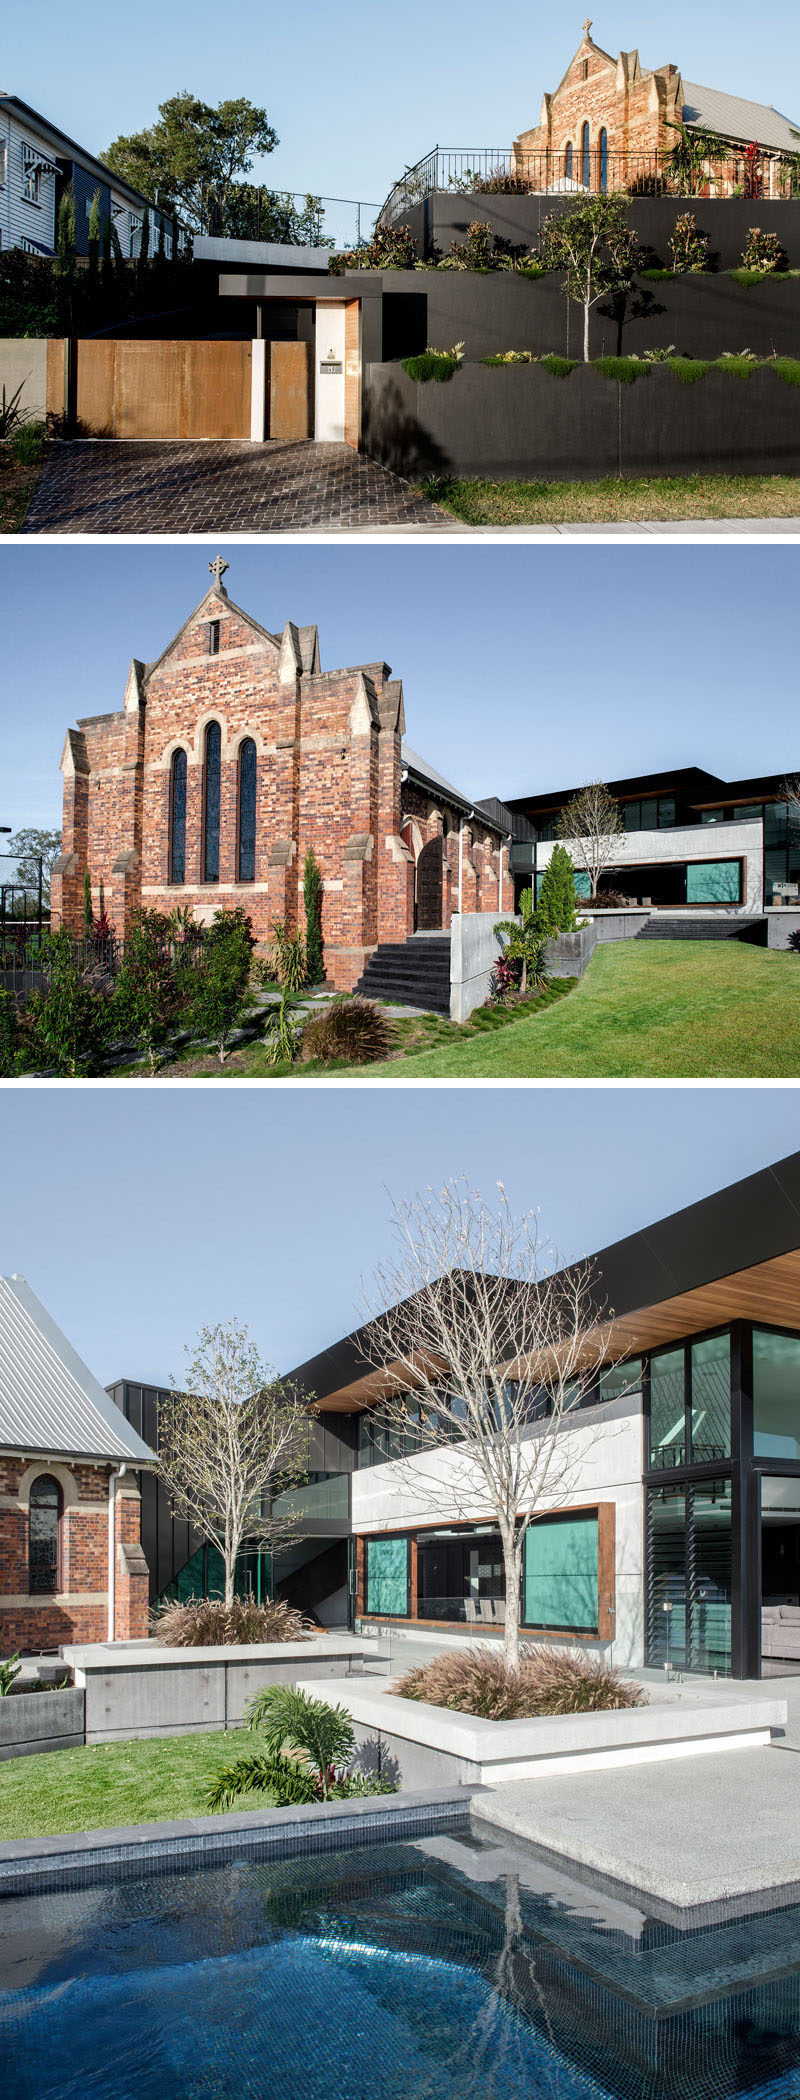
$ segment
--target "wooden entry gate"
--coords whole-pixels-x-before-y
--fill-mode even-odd
[[[62,417],[85,436],[134,440],[155,439],[250,439],[252,350],[250,341],[149,340],[101,338],[48,342],[47,381],[47,412]]]

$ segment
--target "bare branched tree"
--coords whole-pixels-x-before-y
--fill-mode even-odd
[[[594,1386],[599,1365],[608,1359],[607,1312],[596,1299],[596,1276],[587,1262],[562,1269],[533,1212],[514,1218],[501,1183],[496,1211],[463,1181],[449,1181],[443,1189],[393,1206],[397,1250],[378,1271],[364,1348],[366,1359],[381,1373],[382,1403],[404,1482],[415,1505],[471,1520],[493,1519],[499,1527],[505,1572],[505,1658],[510,1668],[518,1665],[520,1585],[526,1532],[544,1501],[549,1512],[564,1502],[575,1462],[572,1437],[564,1433]]]
[[[245,1539],[275,1551],[300,1540],[303,1528],[295,1513],[276,1513],[272,1498],[301,1484],[307,1473],[310,1402],[266,1368],[246,1328],[234,1323],[202,1329],[187,1366],[187,1390],[175,1390],[158,1406],[159,1470],[174,1514],[186,1519],[219,1549],[225,1565],[225,1603],[233,1601],[236,1559]]]
[[[781,785],[778,799],[786,802],[787,812],[787,824],[789,839],[795,842],[800,838],[800,775],[786,776]]]
[[[591,896],[595,898],[602,873],[618,864],[620,848],[626,837],[620,808],[604,783],[596,781],[587,784],[573,797],[560,814],[557,827],[559,839],[568,846],[576,867],[588,875],[591,885]]]

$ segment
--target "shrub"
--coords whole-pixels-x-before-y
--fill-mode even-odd
[[[303,989],[307,982],[306,952],[302,934],[299,930],[293,935],[289,932],[286,922],[276,917],[271,921],[273,937],[269,960],[276,980],[281,987],[290,992],[297,992]]]
[[[45,990],[33,992],[28,1000],[25,1018],[27,1037],[34,1063],[52,1065],[61,1074],[71,1077],[90,1070],[100,1048],[105,1017],[101,999],[91,988],[68,931],[63,928],[42,940],[40,952],[45,978]]]
[[[268,1600],[259,1604],[252,1597],[236,1598],[227,1606],[222,1599],[201,1598],[184,1602],[174,1600],[151,1613],[150,1631],[159,1642],[170,1647],[197,1647],[258,1644],[309,1639],[311,1635],[301,1614],[281,1599]]]
[[[8,1659],[0,1662],[0,1697],[8,1696],[16,1678],[20,1673],[22,1667],[17,1650]]]
[[[800,360],[788,357],[779,357],[774,360],[774,369],[781,380],[786,384],[796,387],[800,386]]]
[[[394,1687],[396,1695],[495,1720],[519,1719],[551,1714],[635,1707],[646,1702],[641,1686],[624,1682],[603,1659],[542,1647],[522,1646],[518,1670],[507,1668],[502,1652],[479,1648],[444,1653],[406,1673]]]
[[[285,1062],[292,1064],[297,1057],[301,1041],[301,1025],[291,1010],[289,992],[285,986],[281,992],[280,1001],[268,1014],[265,1025],[263,1042],[268,1062],[274,1065]]]
[[[610,380],[615,380],[623,384],[632,385],[638,379],[649,375],[649,363],[642,358],[630,356],[609,356],[593,360],[594,369],[604,377]]]
[[[785,260],[784,250],[777,233],[764,230],[756,226],[750,228],[741,260],[742,268],[747,271],[769,274],[781,268]]]
[[[547,354],[540,359],[542,367],[552,376],[562,379],[569,378],[575,366],[575,361],[555,354]]]
[[[349,270],[372,269],[414,269],[417,258],[416,242],[409,226],[392,226],[375,230],[371,240],[355,250],[345,251],[330,258],[329,267],[331,274],[343,274]]]
[[[365,1064],[389,1057],[395,1041],[395,1031],[390,1019],[375,1002],[355,997],[333,1003],[308,1021],[303,1032],[301,1051],[301,1062],[316,1060],[328,1064],[342,1060],[350,1064]]]
[[[16,1069],[17,1025],[15,1000],[11,992],[0,989],[0,1078],[8,1078],[14,1076]]]
[[[678,356],[669,359],[669,366],[675,377],[684,384],[692,384],[706,377],[713,368],[713,361],[695,359],[682,356]]]
[[[123,960],[110,1005],[109,1024],[121,1034],[130,1033],[148,1060],[151,1077],[155,1074],[159,1055],[176,1014],[179,990],[173,958],[168,942],[169,922],[164,914],[143,909],[136,913],[126,938]]]
[[[409,377],[416,382],[423,383],[433,380],[442,383],[449,381],[460,368],[464,357],[464,345],[460,344],[448,351],[429,348],[423,353],[402,360],[403,368]]]
[[[452,242],[450,255],[441,262],[440,268],[478,271],[491,269],[495,264],[495,236],[491,223],[475,221],[468,226],[467,238],[464,243]]]
[[[698,228],[695,213],[685,213],[678,217],[668,243],[668,247],[673,259],[673,270],[675,274],[686,272],[696,274],[708,269],[709,253],[709,237]]]
[[[759,362],[754,353],[746,349],[739,353],[725,352],[716,361],[716,367],[732,376],[737,376],[743,378],[749,378],[755,365]]]
[[[230,1809],[242,1792],[274,1788],[281,1798],[314,1800],[393,1791],[391,1784],[349,1771],[340,1761],[351,1759],[355,1745],[355,1730],[347,1709],[319,1700],[296,1686],[273,1684],[252,1697],[246,1710],[246,1727],[263,1735],[264,1751],[247,1751],[216,1775],[209,1786],[208,1803],[214,1809]]]
[[[533,364],[538,361],[534,352],[526,350],[509,350],[503,353],[497,353],[486,357],[482,360],[483,364],[489,367],[507,366],[517,364]]]
[[[33,420],[22,423],[12,434],[9,446],[12,457],[18,466],[36,465],[44,458],[47,447],[47,427],[45,421]]]
[[[489,985],[489,1003],[494,1004],[508,1004],[519,991],[522,968],[521,960],[512,958],[506,954],[502,954],[492,968]]]
[[[221,1065],[225,1062],[233,1033],[250,1007],[249,983],[253,938],[249,917],[242,907],[218,909],[187,981],[187,991],[192,1025],[199,1035],[213,1041]]]

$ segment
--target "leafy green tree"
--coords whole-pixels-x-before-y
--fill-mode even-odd
[[[66,928],[46,937],[41,950],[41,963],[45,976],[45,990],[31,993],[27,1008],[27,1019],[31,1048],[40,1063],[52,1065],[65,1076],[77,1077],[81,1068],[88,1074],[99,1050],[102,1037],[103,1012],[100,1000],[87,981],[85,972],[78,961],[72,937]]]
[[[169,202],[193,231],[224,234],[228,232],[228,211],[232,188],[248,174],[255,155],[271,153],[279,140],[264,110],[243,97],[223,100],[214,108],[185,90],[160,104],[157,122],[137,133],[117,138],[104,153],[103,158],[113,171],[153,200],[157,189],[162,210]]]
[[[226,1060],[232,1035],[250,1006],[249,977],[252,950],[249,921],[244,925],[245,914],[239,909],[230,912],[220,911],[215,914],[214,924],[191,973],[189,1003],[192,1024],[199,1034],[213,1042],[222,1066]]]
[[[229,194],[226,215],[226,231],[231,235],[244,239],[255,239],[278,244],[320,245],[324,239],[324,218],[322,198],[307,192],[303,206],[298,207],[292,194],[275,192],[264,186],[246,183],[233,185]]]
[[[309,850],[305,857],[303,875],[303,891],[305,915],[305,942],[307,982],[313,986],[323,981],[325,972],[321,920],[322,877],[320,868],[313,851]]]
[[[540,229],[538,257],[546,269],[563,272],[565,296],[582,306],[584,314],[584,361],[589,363],[589,334],[591,309],[605,295],[619,296],[630,288],[641,259],[637,237],[628,224],[628,200],[621,192],[608,195],[588,194],[565,212],[551,212]]]
[[[575,868],[570,854],[562,844],[557,843],[542,877],[537,909],[537,917],[540,928],[549,935],[573,931],[576,925],[575,896]]]
[[[62,839],[60,831],[26,827],[19,830],[10,838],[7,849],[8,857],[16,861],[16,879],[19,884],[32,894],[37,894],[39,877],[38,864],[40,857],[42,861],[43,902],[49,909],[50,897],[50,881],[53,864],[62,851]]]
[[[109,1022],[114,1034],[131,1034],[139,1047],[145,1051],[152,1077],[178,1005],[178,989],[171,945],[164,938],[159,915],[143,910],[137,914],[125,939],[123,959],[110,1005]]]

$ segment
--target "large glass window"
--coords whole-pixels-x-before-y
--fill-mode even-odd
[[[726,1333],[694,1344],[691,1349],[691,1375],[692,1459],[695,1464],[707,1463],[731,1456],[730,1366],[730,1336]]]
[[[800,889],[800,826],[797,822],[794,807],[790,818],[787,803],[765,804],[764,811],[764,839],[765,903],[770,904],[795,903]]]
[[[523,1618],[526,1625],[545,1628],[596,1631],[598,1623],[598,1515],[595,1511],[534,1520],[525,1536],[523,1603]]]
[[[178,748],[173,755],[171,767],[170,796],[170,866],[169,879],[171,884],[183,884],[185,879],[186,803],[187,779],[187,758],[184,750]]]
[[[29,1590],[31,1594],[53,1594],[59,1589],[59,1553],[62,1498],[60,1485],[54,1477],[44,1474],[36,1479],[31,1487],[29,1510]]]
[[[445,1529],[421,1534],[418,1543],[418,1611],[420,1619],[478,1625],[503,1625],[505,1613],[503,1563],[499,1533],[495,1527],[486,1525],[474,1529]]]
[[[647,1662],[652,1666],[672,1665],[705,1671],[730,1669],[731,1619],[731,1482],[720,1480],[685,1489],[669,1486],[651,1491],[648,1497],[647,1556]]]
[[[629,1392],[640,1391],[642,1378],[642,1358],[636,1358],[605,1368],[600,1374],[598,1381],[598,1395],[602,1402],[609,1402]]]
[[[366,1541],[366,1610],[368,1614],[407,1617],[409,1612],[409,1538],[404,1537],[371,1538]]]
[[[238,792],[239,812],[238,879],[243,882],[255,880],[256,808],[257,755],[254,740],[247,738],[240,747]]]
[[[753,1382],[754,1456],[800,1461],[800,1337],[786,1336],[753,1329]]]
[[[205,738],[203,851],[203,880],[210,883],[219,881],[221,734],[219,724],[212,722],[207,726]]]
[[[681,1348],[652,1357],[650,1365],[650,1465],[652,1469],[676,1468],[686,1463],[684,1368],[684,1352]]]
[[[687,903],[737,904],[741,901],[742,883],[742,865],[740,860],[723,861],[688,864],[686,874],[686,891]]]

